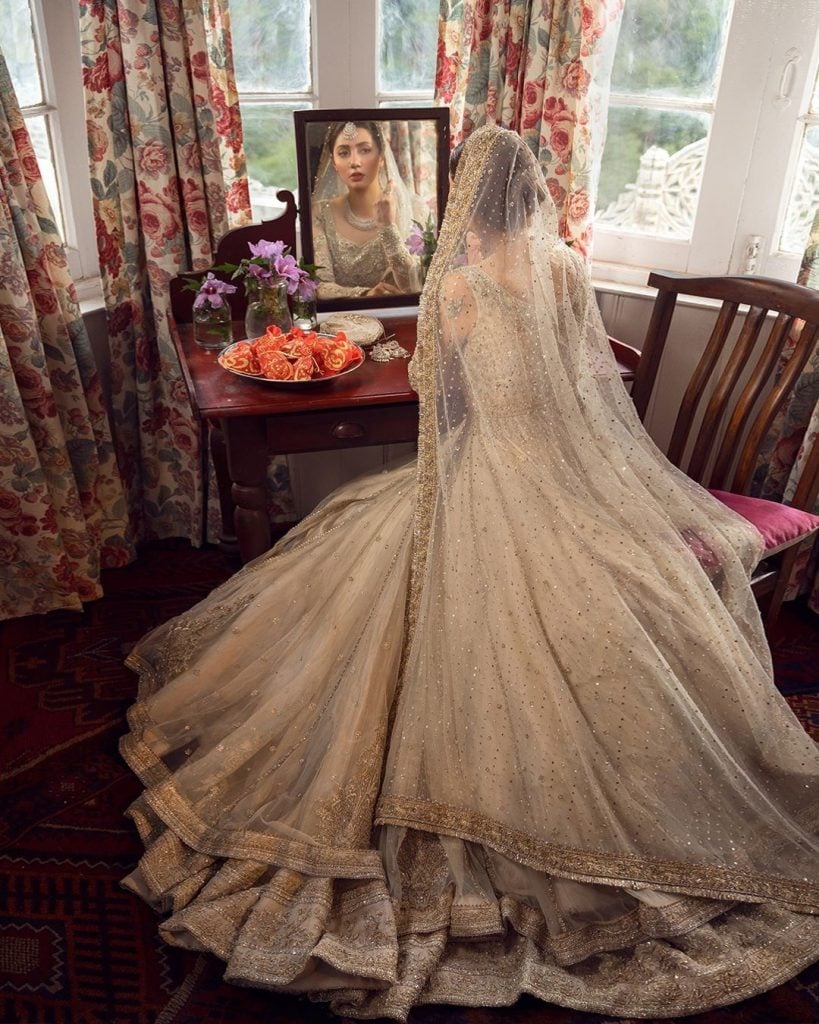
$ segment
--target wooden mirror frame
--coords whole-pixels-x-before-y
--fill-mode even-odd
[[[447,107],[388,107],[390,108],[319,109],[294,111],[299,194],[299,215],[301,230],[301,250],[304,262],[314,263],[313,229],[311,211],[312,186],[308,142],[308,124],[367,120],[374,121],[430,121],[436,124],[437,149],[437,179],[436,183],[437,229],[440,230],[448,193],[449,129],[450,113]],[[358,296],[318,299],[317,306],[320,311],[408,306],[418,304],[421,291],[393,296]]]

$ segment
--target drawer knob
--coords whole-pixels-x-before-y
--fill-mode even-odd
[[[332,436],[340,440],[349,440],[364,437],[366,430],[361,424],[349,422],[341,422],[334,425],[331,430]]]

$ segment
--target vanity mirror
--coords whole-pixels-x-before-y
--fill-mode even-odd
[[[379,108],[375,109],[323,109],[294,112],[297,152],[302,251],[306,262],[318,265],[318,309],[327,310],[417,304],[428,262],[431,238],[436,237],[448,193],[449,117],[448,108]],[[427,243],[421,236],[427,230]]]

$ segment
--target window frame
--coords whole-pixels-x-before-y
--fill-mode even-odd
[[[799,4],[778,6],[762,0],[737,0],[733,7],[717,91],[696,220],[690,241],[660,239],[598,224],[595,229],[593,269],[596,279],[629,285],[643,285],[649,269],[676,269],[695,274],[741,273],[749,270],[747,248],[750,237],[762,237],[755,273],[794,280],[800,263],[797,255],[780,252],[778,246],[805,128],[816,120],[808,113],[819,62],[819,0],[800,0]],[[74,0],[31,0],[36,43],[41,61],[46,104],[36,111],[47,113],[60,192],[70,270],[81,294],[98,288],[98,262],[86,147],[62,145],[62,140],[85,136],[85,114],[81,75],[79,30]],[[344,106],[369,107],[430,100],[433,92],[379,93],[377,79],[379,35],[378,0],[311,0],[312,92],[308,94],[245,94],[253,102],[303,102],[313,108]],[[777,182],[779,200],[772,203],[770,182]],[[780,95],[787,66],[787,94]]]
[[[76,285],[79,298],[95,294],[99,288],[99,269],[87,147],[64,145],[63,139],[86,138],[86,122],[80,58],[81,46],[75,0],[30,0],[36,49],[40,62],[45,103],[26,109],[30,114],[45,112],[48,119],[65,234],[64,241],[71,275]]]
[[[803,0],[793,5],[770,5],[767,0],[736,0],[731,11],[721,72],[718,81],[695,222],[690,240],[665,239],[596,223],[592,268],[596,278],[626,284],[643,284],[650,269],[674,270],[699,275],[753,273],[795,280],[800,257],[778,250],[779,241],[819,57],[819,0]],[[755,263],[748,248],[753,237],[761,239]],[[771,201],[771,182],[778,183],[779,199]]]

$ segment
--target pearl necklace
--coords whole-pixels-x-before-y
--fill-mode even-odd
[[[345,197],[343,211],[345,220],[353,227],[363,231],[369,231],[374,229],[379,226],[376,218],[362,218],[355,214],[350,205],[348,197]]]

